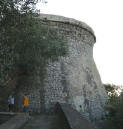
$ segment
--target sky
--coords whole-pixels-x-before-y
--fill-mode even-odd
[[[45,4],[41,3],[40,2],[37,6],[38,9],[40,9],[41,13],[59,15],[75,19],[86,23],[87,24],[94,30],[96,37],[97,40],[94,46],[93,54],[96,65],[101,77],[102,82],[104,83],[108,83],[118,85],[123,85],[123,0],[46,0],[49,2]]]

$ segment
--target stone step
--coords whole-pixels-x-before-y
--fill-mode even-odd
[[[17,113],[15,116],[6,122],[0,125],[0,129],[20,129],[29,119],[29,114],[21,113]],[[0,113],[3,114],[11,114],[9,113]]]

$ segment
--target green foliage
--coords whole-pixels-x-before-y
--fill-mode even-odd
[[[120,86],[119,86],[112,84],[104,84],[104,86],[108,95],[110,96],[108,97],[112,97],[115,96],[113,97],[118,96],[118,92],[117,91],[121,90]]]
[[[110,105],[109,112],[106,118],[105,123],[105,127],[103,128],[108,129],[123,129],[123,91],[120,96],[112,96],[109,101],[108,105]]]
[[[44,73],[46,65],[48,59],[50,59],[53,61],[57,60],[59,56],[65,56],[67,53],[67,40],[59,30],[58,28],[52,27],[52,23],[46,23],[39,20],[38,17],[37,11],[35,7],[37,0],[27,0],[22,2],[21,0],[4,0],[0,1],[0,29],[1,27],[0,34],[0,56],[2,57],[0,61],[1,64],[0,69],[1,69],[0,74],[0,84],[3,85],[10,78],[11,78],[9,73],[14,72],[12,71],[16,68],[18,72],[18,87],[23,86],[23,87],[27,86],[27,87],[35,85],[39,85],[38,82],[40,82],[36,79],[39,77],[43,78]]]
[[[122,92],[118,94],[118,91],[122,91],[121,87],[113,84],[104,84],[104,86],[108,94],[109,98],[107,105],[105,106],[108,112],[108,113],[105,119],[103,128],[106,129],[123,129],[123,92]]]

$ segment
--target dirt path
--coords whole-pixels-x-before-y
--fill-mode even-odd
[[[39,115],[35,116],[30,120],[29,121],[23,128],[20,129],[61,129],[61,126],[59,124],[59,116],[57,115]]]

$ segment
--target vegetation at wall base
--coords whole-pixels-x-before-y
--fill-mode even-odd
[[[115,88],[118,89],[119,86],[112,85],[114,86],[107,84],[109,85],[105,85],[108,92],[112,92],[112,95],[109,95],[109,100],[107,104],[108,111],[108,115],[107,115],[104,123],[104,127],[102,128],[107,129],[123,129],[123,92],[121,92],[121,94],[119,96],[115,93],[113,92],[116,91]]]

